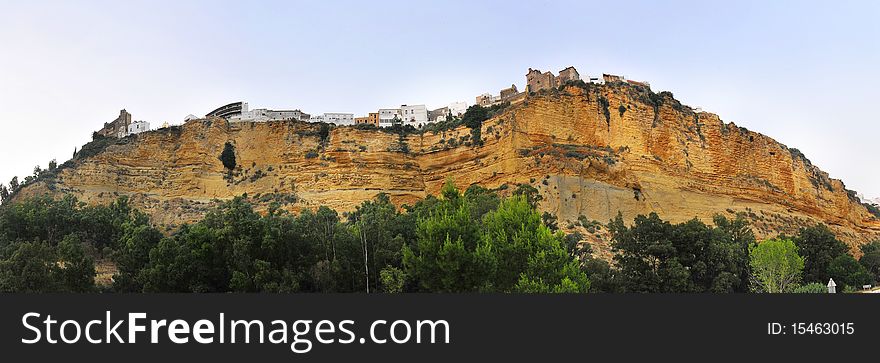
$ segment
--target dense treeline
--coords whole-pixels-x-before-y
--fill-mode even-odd
[[[880,241],[862,246],[863,256],[859,261],[849,254],[847,246],[836,238],[827,226],[821,224],[801,229],[796,237],[781,235],[776,238],[758,243],[747,222],[740,216],[733,220],[720,216],[714,217],[714,226],[709,226],[696,219],[673,225],[652,212],[649,216],[638,216],[629,228],[619,216],[608,225],[613,237],[612,245],[616,253],[613,268],[607,262],[587,259],[585,270],[599,291],[614,292],[823,292],[828,279],[832,278],[846,291],[852,291],[880,280]]]
[[[87,206],[70,196],[58,201],[42,197],[0,207],[0,291],[94,291],[95,259],[111,259],[119,269],[109,290],[124,292],[416,292],[423,291],[466,292],[470,291],[503,292],[587,292],[590,283],[577,261],[563,246],[563,234],[550,232],[526,196],[499,197],[496,193],[474,185],[463,193],[447,182],[440,198],[430,197],[399,211],[384,193],[358,207],[356,211],[342,216],[326,207],[293,215],[272,206],[265,215],[257,214],[244,197],[225,202],[196,223],[183,226],[169,237],[159,232],[142,213],[130,208],[125,197],[108,206]]]
[[[556,231],[555,217],[537,212],[535,205],[540,199],[533,187],[520,186],[507,197],[475,185],[462,192],[447,182],[438,197],[432,196],[398,210],[383,193],[343,216],[326,206],[293,215],[272,204],[266,213],[258,214],[243,196],[220,204],[199,222],[183,226],[169,236],[159,232],[142,212],[132,209],[124,197],[107,206],[89,206],[70,196],[57,200],[44,196],[0,206],[0,291],[41,292],[49,291],[186,292],[746,292],[822,292],[828,277],[851,290],[880,278],[880,241],[863,246],[860,261],[847,254],[847,248],[823,225],[805,228],[797,235],[757,243],[746,220],[716,217],[711,226],[696,219],[678,224],[668,223],[655,214],[639,216],[629,225],[619,216],[608,224],[615,256],[611,263],[591,257],[589,245],[579,244],[580,236]],[[110,286],[95,284],[95,261],[113,261],[117,271]]]

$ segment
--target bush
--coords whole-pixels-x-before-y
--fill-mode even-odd
[[[808,284],[799,286],[793,289],[791,293],[827,293],[827,288],[824,284],[818,283],[810,283]]]
[[[311,159],[319,157],[317,151],[313,150],[309,150],[305,155],[306,160],[307,159]]]
[[[235,169],[236,165],[235,147],[230,142],[226,142],[223,150],[219,158],[223,164],[225,168],[231,170]]]
[[[606,122],[610,127],[610,111],[609,109],[610,105],[607,99],[603,96],[599,96],[598,99],[598,103],[602,110],[606,120]]]
[[[115,138],[102,136],[95,133],[92,141],[82,146],[82,148],[75,154],[74,159],[77,160],[81,160],[89,158],[94,156],[102,152],[109,146],[113,144],[117,141]]]
[[[878,218],[880,218],[880,208],[878,208],[878,206],[872,204],[866,203],[862,203],[863,206],[873,215]]]

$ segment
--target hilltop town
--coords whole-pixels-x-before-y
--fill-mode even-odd
[[[625,219],[654,212],[672,221],[711,220],[716,214],[747,215],[755,233],[762,238],[780,233],[797,234],[798,228],[819,222],[827,224],[854,249],[880,235],[880,211],[811,163],[800,151],[676,100],[670,92],[652,92],[649,84],[610,74],[590,78],[569,66],[556,73],[529,68],[523,91],[515,86],[476,96],[471,107],[461,101],[430,110],[423,105],[381,109],[359,118],[350,113],[307,114],[301,110],[250,109],[245,102],[233,102],[200,116],[190,115],[183,124],[150,130],[148,121],[135,121],[126,110],[96,133],[100,135],[78,150],[71,160],[36,171],[21,183],[13,179],[7,202],[45,194],[72,195],[90,204],[107,204],[124,195],[156,224],[170,231],[184,223],[200,220],[217,202],[246,194],[258,210],[266,211],[274,204],[287,211],[298,212],[326,206],[345,213],[383,193],[397,206],[410,205],[437,193],[447,179],[464,189],[475,185],[495,191],[532,190],[538,209],[557,219],[561,230],[581,232],[599,255],[610,256],[608,236],[593,229],[594,221],[606,222],[621,212]],[[476,122],[466,122],[479,113]]]
[[[248,102],[238,101],[220,106],[201,117],[191,114],[184,118],[184,122],[213,117],[224,118],[232,122],[304,121],[305,122],[323,122],[339,126],[360,125],[372,125],[376,127],[409,126],[420,128],[431,123],[442,122],[455,117],[460,117],[467,111],[468,103],[464,101],[451,102],[444,106],[431,110],[424,104],[410,105],[405,104],[391,108],[380,108],[363,116],[356,117],[354,113],[342,112],[326,112],[314,115],[304,112],[299,109],[285,110],[274,110],[263,108],[250,109]],[[520,92],[514,83],[508,88],[501,89],[497,94],[486,92],[475,97],[474,104],[485,107],[489,107],[503,104],[514,105],[524,101],[527,97],[543,90],[555,89],[572,82],[585,82],[595,84],[621,82],[650,87],[649,83],[629,80],[622,76],[605,74],[600,78],[582,77],[574,66],[569,66],[554,74],[550,71],[543,72],[537,69],[528,68],[525,89]],[[123,109],[115,120],[107,123],[97,133],[102,136],[120,138],[150,130],[150,123],[146,121],[132,121],[132,115]],[[169,127],[167,121],[160,128]]]

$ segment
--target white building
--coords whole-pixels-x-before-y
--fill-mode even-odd
[[[379,127],[388,127],[392,126],[394,119],[401,120],[403,119],[401,115],[401,109],[378,109],[379,117]]]
[[[449,111],[453,116],[457,116],[459,117],[463,115],[466,111],[468,107],[467,103],[465,102],[452,102],[447,106],[449,110]]]
[[[281,110],[259,109],[255,109],[251,110],[243,110],[240,115],[231,116],[230,119],[236,121],[252,121],[256,122],[277,121],[289,121],[294,120],[301,121],[305,121],[309,120],[309,115],[299,110]]]
[[[415,127],[419,127],[428,123],[428,111],[426,105],[403,105],[399,108],[393,108],[379,109],[379,127],[388,127],[392,126],[395,120],[399,121],[402,125],[411,125]]]
[[[324,122],[331,123],[342,126],[343,125],[354,125],[354,113],[324,113],[322,118]]]
[[[400,109],[401,119],[404,125],[411,125],[415,127],[420,127],[428,123],[428,113],[427,109],[425,105],[402,105]]]
[[[128,126],[127,135],[136,134],[143,133],[141,132],[149,131],[150,129],[149,123],[145,121],[134,121]]]

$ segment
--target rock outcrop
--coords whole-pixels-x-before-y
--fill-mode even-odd
[[[563,230],[575,228],[579,220],[608,221],[620,212],[629,221],[636,215],[655,211],[663,218],[677,222],[697,217],[709,223],[714,214],[746,213],[759,237],[796,233],[799,227],[823,221],[852,247],[880,237],[880,223],[839,180],[831,179],[799,152],[761,134],[722,121],[716,114],[695,111],[677,102],[668,91],[656,94],[640,86],[619,83],[602,85],[569,85],[563,90],[534,94],[522,103],[504,110],[482,124],[482,145],[474,146],[467,128],[402,135],[344,126],[322,131],[322,125],[300,122],[230,123],[222,119],[203,119],[122,139],[93,156],[74,161],[52,180],[35,183],[23,189],[15,198],[47,192],[71,193],[90,203],[106,202],[125,194],[159,224],[171,227],[200,218],[215,201],[246,193],[262,209],[275,202],[292,211],[324,205],[346,212],[380,192],[389,194],[396,204],[412,203],[429,194],[437,194],[445,180],[450,178],[461,188],[475,183],[491,189],[526,183],[538,188],[543,198],[539,207],[556,215]],[[234,146],[237,167],[228,171],[219,158],[226,142]],[[602,254],[608,254],[606,239],[600,232],[587,235]]]

